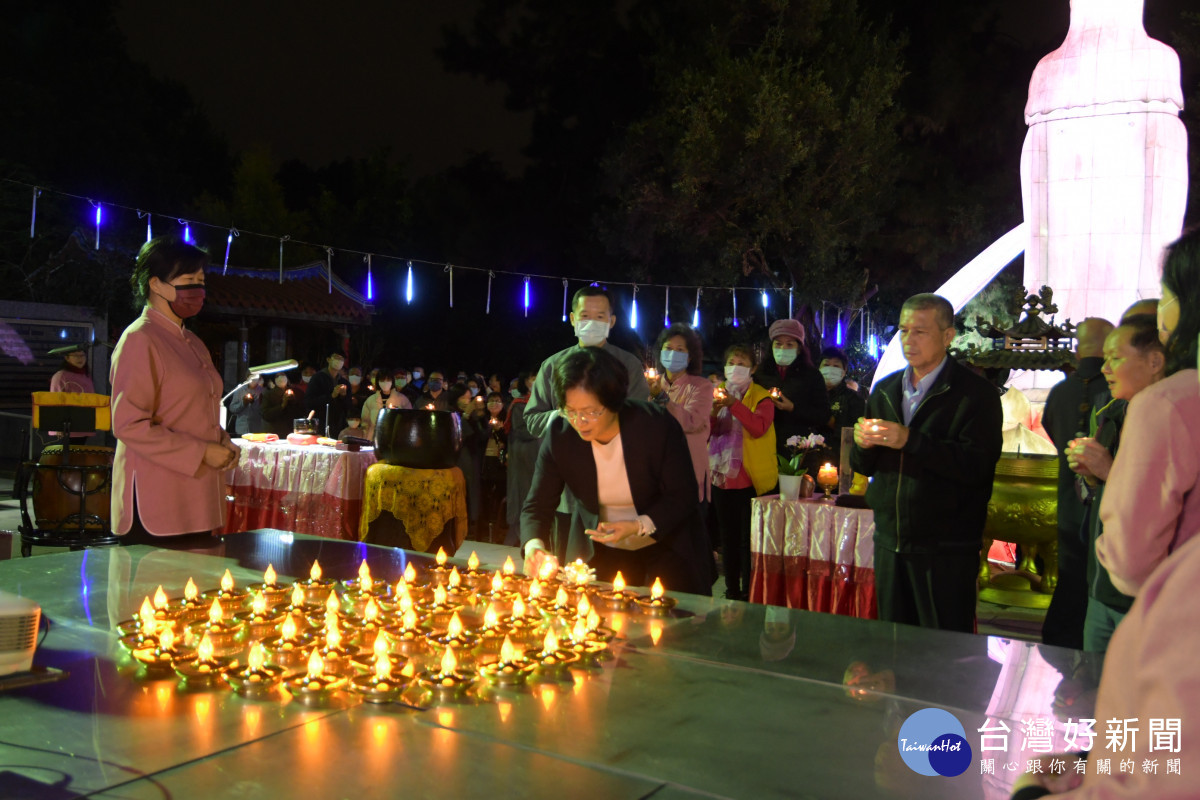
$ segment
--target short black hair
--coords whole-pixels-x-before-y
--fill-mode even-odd
[[[559,408],[564,407],[567,390],[581,388],[594,394],[602,405],[610,411],[618,411],[627,398],[629,377],[627,369],[616,357],[597,347],[575,347],[555,366],[553,382],[556,401]]]
[[[516,379],[518,392],[523,396],[529,396],[530,392],[527,382],[530,378],[536,378],[539,373],[539,370],[529,370],[525,371],[521,371]]]
[[[610,314],[615,310],[615,306],[607,290],[599,286],[592,285],[588,285],[577,290],[573,296],[571,306],[571,312],[576,312],[584,299],[588,297],[603,297],[608,302]]]
[[[489,392],[486,398],[486,402],[490,403],[493,398],[504,402],[506,398],[501,392]]]
[[[944,330],[955,327],[955,318],[953,306],[949,301],[939,295],[931,293],[921,293],[908,298],[902,305],[901,312],[906,310],[915,311],[931,310],[935,311],[935,318],[940,329]]]
[[[446,390],[446,398],[449,411],[458,412],[457,404],[458,400],[469,393],[469,389],[464,382],[456,382]]]
[[[701,340],[695,329],[688,325],[681,323],[674,323],[661,332],[654,349],[656,359],[668,340],[676,336],[682,337],[685,341],[688,351],[688,363],[686,369],[687,374],[700,375],[703,367],[703,353]]]
[[[752,368],[758,366],[758,359],[753,346],[745,343],[733,343],[725,349],[722,363],[727,364],[731,355],[736,354],[744,355],[750,362]]]
[[[1130,330],[1130,346],[1144,356],[1151,352],[1165,353],[1165,349],[1159,338],[1156,315],[1146,314],[1135,314],[1124,318],[1122,322],[1113,330],[1124,329]]]
[[[1198,368],[1198,338],[1200,334],[1200,226],[1194,226],[1185,231],[1178,239],[1167,247],[1162,272],[1162,285],[1173,293],[1177,299],[1180,313],[1178,323],[1166,342],[1166,374],[1171,375],[1183,369]]]
[[[821,362],[828,359],[836,359],[840,360],[843,366],[848,369],[851,364],[844,350],[833,346],[822,348],[820,355]]]
[[[208,262],[207,251],[173,236],[160,236],[147,241],[140,249],[136,257],[134,269],[130,277],[130,282],[134,298],[136,304],[143,305],[149,300],[149,280],[154,277],[166,283],[182,275],[192,274],[204,270]]]

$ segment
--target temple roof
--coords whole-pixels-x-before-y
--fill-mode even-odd
[[[229,267],[227,271],[216,265],[206,267],[206,311],[235,316],[266,317],[285,320],[324,322],[348,325],[368,325],[375,308],[367,299],[327,271],[325,262],[318,261],[304,266],[285,268],[280,279],[280,271]]]

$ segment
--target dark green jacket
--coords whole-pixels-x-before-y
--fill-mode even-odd
[[[856,471],[872,478],[866,498],[874,513],[876,527],[875,546],[900,553],[955,553],[979,551],[996,467],[1001,453],[1003,416],[998,391],[994,386],[947,355],[947,362],[911,421],[908,441],[902,450],[883,447],[851,449],[851,464]],[[902,370],[879,380],[868,401],[865,417],[902,423]]]

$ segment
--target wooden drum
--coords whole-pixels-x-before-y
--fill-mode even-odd
[[[110,521],[111,475],[115,452],[113,448],[98,446],[71,446],[65,463],[62,445],[49,445],[42,451],[33,479],[33,504],[37,527],[42,529],[67,528],[80,529],[81,496],[83,497],[82,512],[85,516],[82,528],[88,530],[109,530]],[[58,469],[64,467],[89,467],[89,469]]]

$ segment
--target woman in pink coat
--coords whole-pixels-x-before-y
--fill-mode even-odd
[[[123,544],[145,543],[174,548],[202,547],[212,543],[212,532],[224,524],[226,513],[222,473],[236,462],[239,452],[218,423],[222,381],[202,340],[182,326],[184,320],[196,315],[203,306],[206,252],[169,236],[148,241],[139,252],[131,281],[135,299],[145,303],[141,316],[124,331],[113,353],[110,376],[112,391],[112,429],[117,442],[113,472],[112,517],[114,532],[123,536]]]

